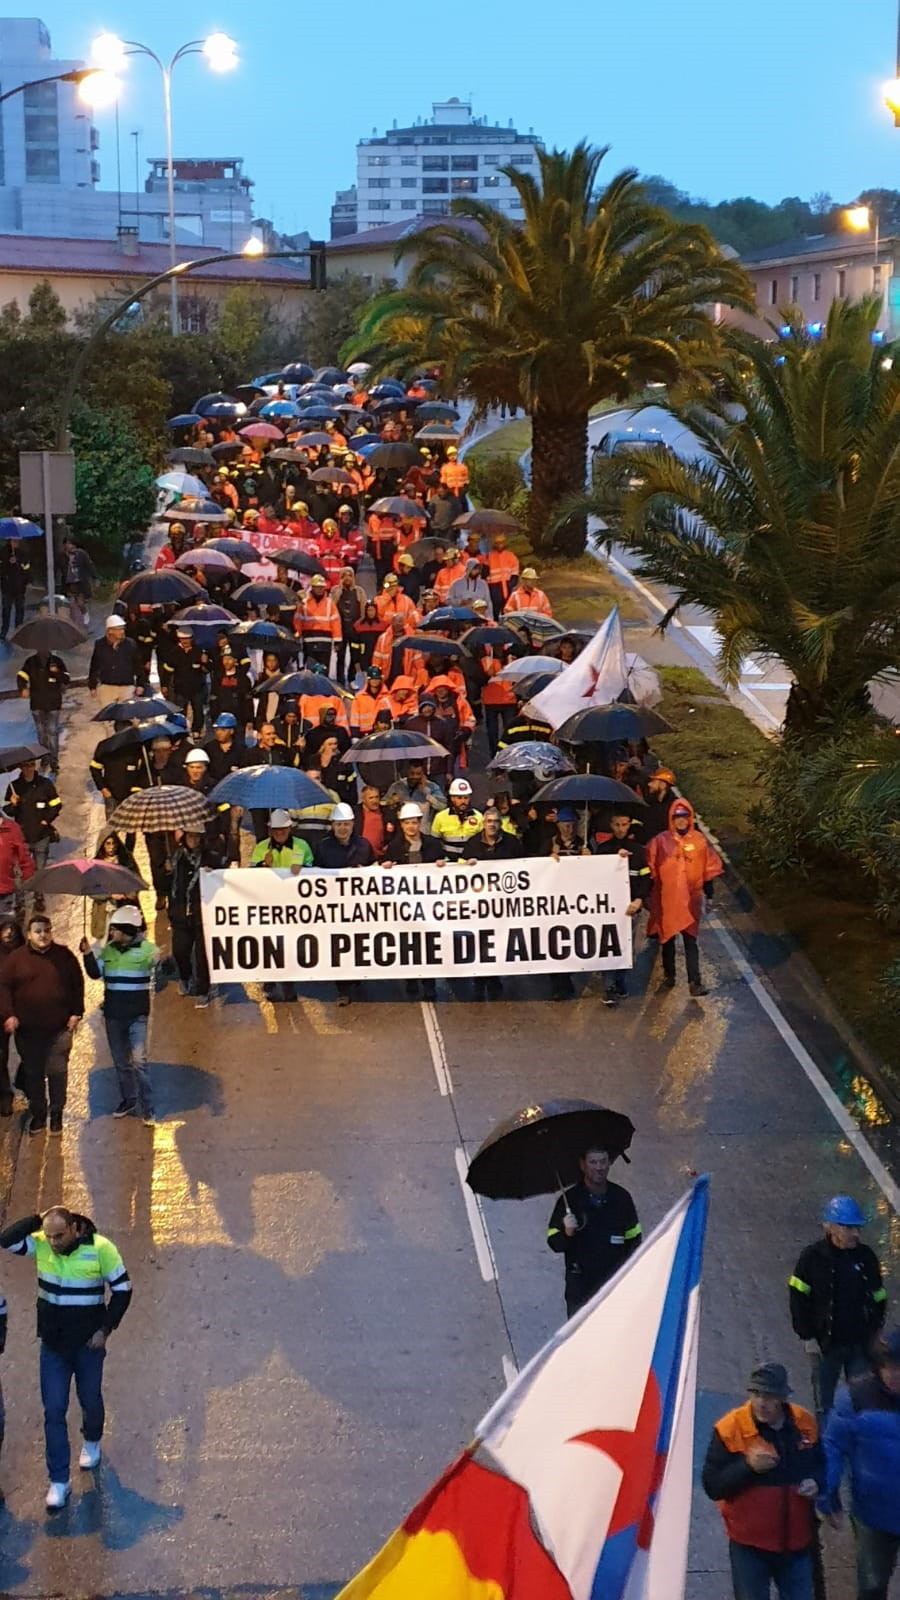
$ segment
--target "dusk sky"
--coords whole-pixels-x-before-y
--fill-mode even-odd
[[[39,8],[59,57],[88,57],[91,39],[105,29],[145,43],[167,58],[185,41],[216,29],[228,32],[238,41],[242,65],[229,76],[216,77],[197,56],[180,62],[173,83],[176,156],[242,156],[255,186],[255,210],[289,233],[304,228],[326,237],[333,191],[354,182],[357,139],[431,114],[431,102],[455,95],[472,101],[474,114],[541,135],[548,146],[569,147],[580,138],[611,146],[606,172],[630,165],[710,200],[749,194],[767,201],[825,191],[846,202],[866,187],[900,187],[900,134],[881,102],[881,85],[894,75],[898,0],[869,0],[853,8],[844,0],[807,0],[787,9],[781,0],[760,0],[739,12],[718,0],[646,0],[639,6],[599,2],[558,9],[532,1],[466,0],[440,7],[257,5],[217,0],[209,8],[174,1],[48,0]],[[161,83],[152,62],[132,59],[120,108],[123,187],[133,187],[133,128],[141,131],[141,158],[164,155]],[[100,114],[102,188],[116,188],[115,124],[112,113]]]

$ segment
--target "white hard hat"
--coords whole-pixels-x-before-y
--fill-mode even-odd
[[[348,804],[340,801],[332,810],[330,820],[332,823],[339,822],[353,822],[355,819],[353,808]]]
[[[282,808],[276,808],[269,813],[268,822],[269,829],[278,829],[292,826],[292,819],[288,811]]]
[[[186,754],[184,762],[185,766],[195,764],[208,765],[210,757],[203,748],[194,747]]]
[[[472,788],[468,781],[458,777],[451,782],[448,792],[450,796],[471,796],[472,792]]]
[[[109,927],[120,926],[139,929],[143,926],[143,917],[139,907],[126,904],[115,910],[110,918]]]
[[[402,805],[398,814],[400,821],[416,819],[421,819],[423,815],[421,807],[417,804],[413,802],[407,802]]]
[[[126,619],[122,615],[116,614],[106,618],[104,625],[104,630],[107,631],[111,629],[124,629],[126,625]]]

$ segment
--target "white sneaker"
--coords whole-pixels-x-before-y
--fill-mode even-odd
[[[71,1489],[70,1482],[51,1482],[47,1492],[45,1503],[48,1509],[60,1509],[65,1506],[70,1495]]]
[[[101,1458],[101,1445],[99,1441],[90,1441],[84,1440],[79,1459],[79,1468],[86,1470],[91,1470],[98,1466]]]

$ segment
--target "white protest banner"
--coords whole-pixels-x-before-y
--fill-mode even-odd
[[[558,973],[630,968],[632,961],[628,860],[617,856],[515,859],[495,866],[481,863],[325,871],[306,869],[295,876],[283,869],[228,869],[201,872],[201,897],[206,948],[213,982],[347,979]]]

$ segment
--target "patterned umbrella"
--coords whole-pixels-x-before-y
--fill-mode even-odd
[[[494,773],[527,772],[533,773],[546,783],[552,777],[574,772],[574,767],[561,749],[545,741],[530,740],[516,743],[497,753],[490,762],[487,770]]]
[[[109,818],[110,825],[118,831],[142,831],[146,833],[165,833],[176,829],[202,832],[207,822],[212,821],[216,814],[215,806],[198,791],[183,786],[165,785],[132,793],[119,805]]]
[[[395,762],[446,757],[449,753],[441,744],[422,734],[406,730],[393,728],[385,732],[369,734],[358,740],[355,745],[340,757],[341,764],[360,765],[389,761]]]

